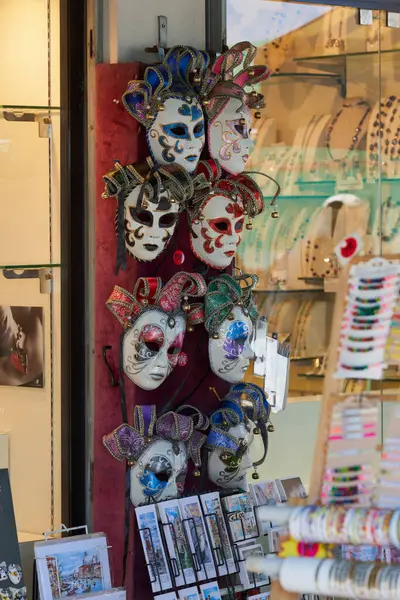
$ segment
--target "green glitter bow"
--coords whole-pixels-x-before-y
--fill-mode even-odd
[[[254,323],[259,316],[258,310],[253,297],[252,290],[258,282],[258,277],[255,275],[243,274],[233,277],[227,274],[223,274],[213,279],[209,284],[205,298],[205,328],[210,335],[216,335],[222,323],[229,315],[235,306],[241,306],[245,314],[249,316]]]

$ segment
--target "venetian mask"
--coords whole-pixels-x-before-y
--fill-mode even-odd
[[[264,107],[263,95],[254,90],[253,85],[269,78],[269,70],[263,66],[250,66],[256,52],[256,48],[247,42],[242,42],[235,45],[217,58],[211,69],[205,91],[207,98],[205,105],[208,121],[208,147],[211,158],[219,162],[222,168],[232,174],[240,174],[244,169],[254,145],[250,135],[253,119],[251,109],[257,109]],[[261,113],[257,110],[254,114],[257,118],[261,117]],[[252,88],[251,92],[246,92],[247,86]]]
[[[116,285],[106,305],[125,328],[122,346],[124,373],[139,387],[146,390],[154,390],[162,384],[176,366],[185,366],[187,361],[186,354],[182,352],[182,348],[187,324],[191,327],[202,320],[202,310],[198,303],[192,306],[188,302],[188,297],[202,297],[205,292],[205,281],[199,274],[178,273],[162,288],[160,278],[143,278],[139,279],[132,294]]]
[[[209,339],[209,357],[211,370],[222,379],[231,383],[239,382],[243,380],[251,361],[255,356],[250,344],[253,334],[253,324],[249,316],[245,314],[242,308],[234,306],[229,317],[222,322],[218,329],[218,339],[216,336]]]
[[[198,100],[193,97],[170,98],[164,102],[164,110],[159,112],[147,132],[147,140],[151,155],[156,164],[177,164],[183,167],[190,173],[195,171],[205,143],[204,117],[202,108]]]
[[[195,416],[187,416],[177,412],[169,412],[157,418],[155,405],[151,406],[135,406],[134,411],[134,421],[133,426],[123,424],[111,433],[103,437],[103,443],[108,450],[116,459],[121,461],[127,459],[130,466],[130,498],[133,505],[137,506],[179,497],[183,492],[189,459],[193,460],[197,469],[200,465],[200,452],[206,438],[200,431],[208,427],[208,420],[196,410]],[[180,410],[188,408],[183,406]]]
[[[166,165],[156,169],[152,160],[148,158],[145,164],[123,166],[116,160],[114,168],[103,177],[105,184],[104,198],[117,197],[118,203],[116,222],[116,229],[118,241],[117,252],[117,269],[121,266],[125,267],[125,251],[138,260],[149,262],[155,260],[166,248],[175,230],[179,215],[188,199],[192,197],[195,191],[199,192],[209,186],[204,175],[189,176],[185,169],[177,165]]]
[[[251,344],[253,340],[254,327],[258,312],[251,293],[251,289],[259,279],[255,276],[242,276],[234,278],[225,274],[211,280],[205,299],[205,327],[209,334],[209,357],[211,370],[222,379],[231,383],[242,382],[251,361],[255,356]],[[245,287],[240,287],[243,282]]]
[[[226,433],[231,437],[235,439],[235,444],[237,447],[236,453],[232,454],[223,449],[219,450],[214,449],[209,456],[207,469],[208,477],[212,482],[220,487],[231,489],[236,489],[240,488],[247,491],[248,487],[246,478],[248,470],[252,467],[252,462],[250,456],[250,447],[253,441],[255,424],[249,420],[245,423],[241,423],[229,428]]]
[[[171,49],[166,55],[162,64],[156,67],[148,67],[145,72],[143,81],[130,81],[122,100],[129,113],[146,128],[147,140],[151,155],[156,165],[178,164],[189,172],[195,172],[205,141],[204,113],[199,98],[201,86],[209,58],[207,54],[188,47],[178,46]]]
[[[209,123],[208,132],[208,142],[210,155],[214,160],[218,161],[223,169],[232,174],[238,174],[244,171],[247,162],[254,147],[254,143],[250,135],[253,119],[250,109],[245,105],[243,105],[241,100],[234,98],[230,98],[223,109],[216,118]]]
[[[217,179],[212,185],[212,189],[205,193],[201,190],[192,198],[188,211],[190,218],[190,243],[193,253],[203,262],[213,268],[221,270],[225,269],[232,263],[241,240],[245,219],[247,219],[246,229],[252,229],[251,219],[262,212],[264,206],[262,190],[249,176],[241,175],[227,179]],[[210,174],[219,177],[218,164],[212,161],[205,161],[200,164],[198,172],[210,178]]]
[[[239,384],[232,387],[229,393],[223,399],[218,409],[212,414],[210,419],[211,425],[206,444],[209,451],[207,470],[209,479],[215,484],[223,488],[234,489],[238,488],[247,490],[247,473],[250,468],[256,469],[252,477],[257,478],[256,468],[264,462],[267,453],[268,443],[267,424],[269,420],[270,409],[263,390],[254,384]],[[251,457],[252,445],[257,435],[261,436],[264,446],[264,450],[262,458],[254,462]]]

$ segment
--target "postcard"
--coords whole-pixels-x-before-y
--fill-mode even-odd
[[[256,517],[259,530],[261,534],[265,535],[273,524],[264,521],[259,518],[259,512],[256,507],[272,504],[274,505],[281,502],[280,495],[277,484],[275,480],[270,480],[268,481],[260,482],[249,485],[252,499],[255,510],[254,510]]]
[[[160,515],[161,525],[163,529],[167,545],[169,555],[177,567],[177,575],[173,574],[176,586],[190,585],[196,582],[193,560],[190,548],[185,533],[178,499],[174,499],[156,504]]]
[[[296,476],[276,480],[281,499],[282,502],[286,502],[290,499],[297,498],[307,498],[307,494],[303,485],[300,477]]]
[[[104,591],[112,588],[106,535],[102,533],[87,535],[81,535],[68,538],[47,540],[35,543],[34,547],[40,594],[42,600],[58,599],[63,597]]]
[[[182,515],[185,528],[188,536],[192,554],[195,556],[197,564],[196,566],[197,576],[199,580],[216,578],[216,571],[206,529],[198,496],[187,497],[179,500]]]
[[[202,597],[202,600],[221,600],[221,595],[217,581],[213,581],[205,584],[200,585],[200,589]]]
[[[135,509],[137,521],[137,526],[139,530],[146,560],[153,592],[157,592],[170,589],[172,586],[172,581],[170,575],[164,547],[162,542],[155,505],[138,507]]]
[[[261,544],[255,544],[250,546],[244,547],[239,547],[239,551],[240,557],[244,562],[240,562],[240,571],[239,575],[241,583],[245,590],[263,586],[269,584],[269,578],[263,574],[251,573],[247,571],[245,561],[251,556],[259,556],[263,557],[264,553]]]
[[[252,502],[249,493],[241,493],[226,497],[222,499],[222,505],[227,517],[230,530],[231,536],[233,542],[239,542],[251,538],[258,537],[258,532],[256,520]]]
[[[210,535],[211,544],[214,555],[215,564],[217,565],[218,575],[222,576],[228,573],[234,573],[238,570],[235,563],[225,522],[220,501],[220,497],[219,492],[211,492],[200,496],[204,514],[204,518]]]
[[[269,600],[271,594],[269,593],[271,592],[265,592],[256,595],[248,596],[248,600]]]
[[[89,593],[85,594],[85,600],[126,600],[126,589],[121,587],[119,588],[114,588],[105,591],[93,593]],[[78,600],[77,596],[71,596],[69,600]]]
[[[167,593],[154,596],[154,600],[178,600],[175,592],[167,592]]]
[[[179,590],[179,600],[200,600],[199,590],[198,590],[197,586],[192,586],[194,587],[186,588]]]
[[[275,480],[268,480],[268,481],[253,483],[249,485],[252,498],[254,506],[262,506],[270,504],[276,504],[280,503],[280,496],[277,484]]]

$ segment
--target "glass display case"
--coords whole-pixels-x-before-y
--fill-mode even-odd
[[[255,221],[251,235],[246,236],[241,244],[238,265],[242,270],[259,276],[257,295],[260,309],[267,316],[269,333],[291,343],[291,356],[288,411],[276,417],[288,437],[272,441],[272,452],[280,471],[267,460],[268,478],[282,475],[282,465],[276,454],[286,439],[292,460],[299,445],[307,446],[306,456],[312,455],[326,363],[338,277],[346,262],[354,255],[396,255],[400,249],[400,16],[380,10],[360,10],[354,7],[269,0],[255,0],[245,9],[237,0],[227,0],[227,42],[229,46],[245,38],[258,47],[257,64],[267,64],[271,71],[270,79],[261,85],[267,103],[252,131],[255,147],[248,170],[266,173],[278,181],[282,189],[278,219],[271,218],[269,213]],[[368,383],[352,380],[344,382],[342,391],[360,391],[366,388],[389,390],[400,388],[399,368],[389,366],[382,382]],[[260,174],[257,178],[267,203],[272,200],[275,185]],[[308,467],[299,466],[306,484],[309,478]],[[305,405],[316,400],[314,407]],[[255,375],[248,376],[257,384]]]
[[[0,468],[9,468],[17,525],[20,541],[31,541],[61,523],[61,401],[60,378],[61,363],[60,246],[60,69],[59,0],[0,0],[0,196],[3,206],[0,226]]]

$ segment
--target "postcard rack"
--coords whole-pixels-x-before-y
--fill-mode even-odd
[[[173,523],[159,521],[162,544],[167,551],[168,545],[166,535],[166,531],[170,532],[174,547],[175,558],[166,553],[166,559],[172,585],[169,589],[163,588],[159,566],[150,528],[138,528],[139,533],[145,534],[148,545],[147,552],[149,560],[145,560],[149,572],[151,584],[158,584],[161,594],[170,591],[174,591],[178,594],[180,589],[217,580],[222,595],[229,600],[235,600],[238,592],[243,591],[243,587],[238,580],[238,575],[244,567],[246,559],[241,557],[240,548],[241,543],[253,543],[261,536],[256,520],[255,525],[256,535],[248,536],[246,534],[243,515],[240,511],[222,512],[229,539],[235,569],[230,568],[223,541],[225,537],[217,512],[206,512],[200,501],[201,494],[197,495],[203,519],[206,525],[205,529],[216,574],[216,577],[207,577],[207,568],[201,553],[201,544],[193,517],[181,519],[184,543],[190,551],[190,567],[194,574],[194,579],[188,580],[181,559],[179,549],[179,541]],[[272,581],[267,577],[267,583],[260,584],[257,580],[257,575],[253,573],[247,573],[252,586],[247,590],[253,595],[259,593],[259,587],[270,586]],[[243,534],[243,540],[233,540],[230,527],[230,520],[234,520],[240,523]],[[212,521],[216,525],[221,545],[216,545],[210,533]],[[188,527],[194,533],[196,552],[192,552],[188,531]],[[177,578],[183,578],[184,584],[176,585]],[[199,573],[204,573],[207,578],[199,577]],[[255,517],[258,506],[254,507]],[[268,537],[268,532],[264,535]]]
[[[309,494],[307,501],[294,501],[296,505],[306,504],[311,505],[320,504],[320,492],[322,487],[327,448],[327,440],[331,416],[334,407],[337,403],[342,402],[347,394],[340,394],[341,380],[333,377],[336,365],[337,355],[337,349],[340,345],[340,340],[342,317],[346,307],[348,283],[351,266],[371,260],[372,256],[365,256],[356,258],[344,268],[340,276],[337,290],[332,323],[332,332],[327,361],[327,367],[324,382],[323,396],[317,435]],[[285,591],[278,580],[273,580],[271,586],[271,600],[298,600],[301,594]],[[377,397],[384,402],[400,402],[399,394],[383,395],[378,391],[374,392],[361,392],[360,397],[372,398]],[[392,262],[400,262],[400,255],[380,257]]]

